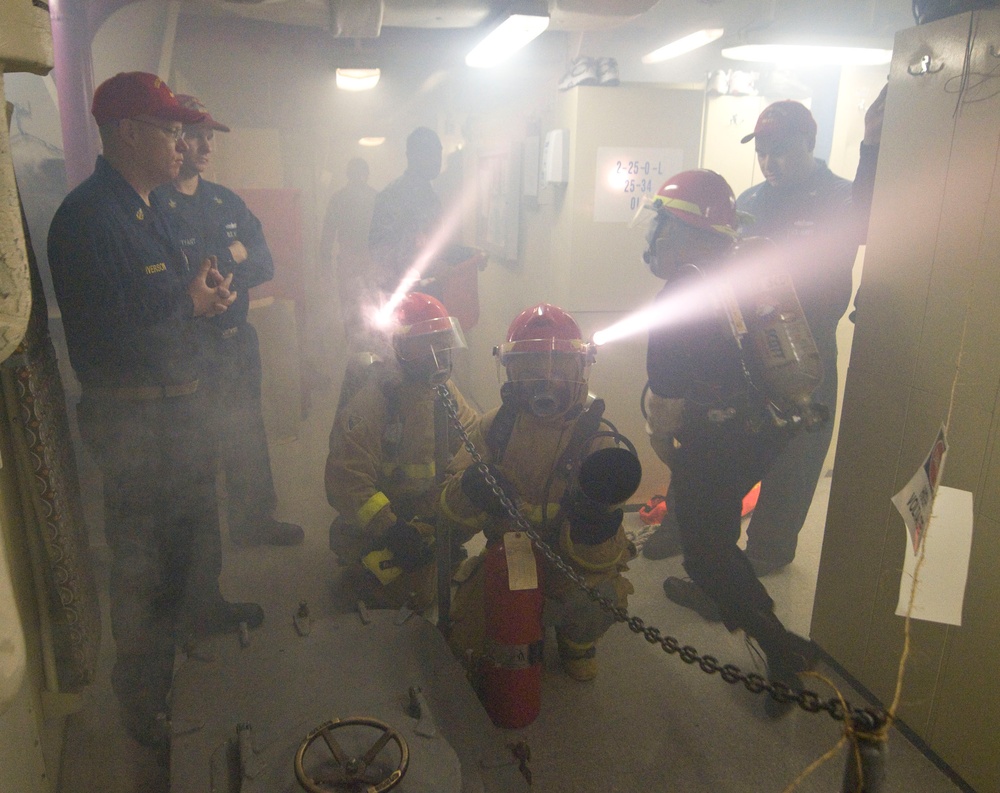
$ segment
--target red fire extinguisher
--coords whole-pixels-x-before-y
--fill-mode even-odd
[[[532,723],[539,714],[540,704],[543,636],[542,615],[543,603],[541,558],[524,532],[508,532],[500,542],[489,545],[486,552],[484,593],[485,601],[486,655],[483,671],[483,693],[484,705],[493,722],[501,727],[520,728]]]

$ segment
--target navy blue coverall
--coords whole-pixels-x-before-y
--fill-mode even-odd
[[[222,465],[226,477],[228,526],[231,538],[247,542],[273,514],[277,503],[261,406],[262,371],[257,332],[247,320],[249,307],[248,290],[273,279],[274,265],[261,225],[240,197],[223,186],[199,178],[195,195],[184,195],[168,183],[154,191],[164,202],[179,230],[181,244],[193,264],[208,255],[216,255],[221,274],[233,273],[231,289],[237,292],[237,299],[225,312],[206,321],[205,356],[207,366],[203,377],[211,406],[211,424],[217,433]],[[235,264],[229,246],[238,240],[247,249],[247,260]]]
[[[204,391],[198,385],[203,366],[199,325],[187,286],[193,275],[161,203],[154,194],[148,205],[104,158],[99,156],[94,173],[67,196],[53,218],[48,237],[49,264],[66,334],[70,361],[83,389],[77,409],[81,436],[103,473],[105,534],[111,551],[110,602],[116,658],[112,674],[113,688],[123,708],[126,725],[136,738],[150,737],[158,714],[166,714],[174,657],[176,631],[189,588],[193,560],[218,554],[219,521],[214,489],[214,449],[207,431]]]

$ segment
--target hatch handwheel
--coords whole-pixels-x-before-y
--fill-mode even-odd
[[[294,764],[296,777],[301,787],[308,793],[330,793],[342,791],[361,793],[384,793],[399,784],[406,772],[409,760],[408,746],[403,736],[383,722],[365,716],[331,720],[313,729],[306,737],[296,753]],[[311,767],[319,765],[321,770],[312,777],[305,769],[305,755],[320,737],[333,757],[318,761],[312,757]],[[344,750],[334,736],[334,731],[339,731],[343,742],[349,735],[352,744],[364,746],[367,742],[366,733],[376,732],[375,740],[360,755],[352,756]],[[391,741],[398,750],[398,762],[378,760]]]

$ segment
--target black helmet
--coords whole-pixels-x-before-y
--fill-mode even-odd
[[[997,0],[912,0],[912,7],[914,19],[918,25],[931,22],[964,12],[997,5]]]

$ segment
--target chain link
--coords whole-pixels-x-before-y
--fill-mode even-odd
[[[753,672],[747,673],[734,664],[722,664],[713,656],[700,654],[693,646],[683,645],[674,637],[662,634],[658,628],[646,625],[642,618],[630,615],[625,608],[617,605],[606,596],[588,586],[582,576],[565,562],[538,534],[500,486],[459,420],[457,405],[446,386],[442,384],[437,386],[437,393],[474,464],[519,530],[525,533],[548,561],[618,622],[625,623],[632,632],[643,636],[648,643],[660,646],[665,653],[677,656],[688,665],[698,665],[707,675],[719,674],[722,680],[731,685],[741,684],[752,694],[766,693],[778,702],[793,702],[802,710],[809,713],[825,712],[836,721],[844,721],[849,715],[854,723],[884,723],[886,715],[869,708],[856,708],[834,696],[825,700],[813,691],[796,689]]]

